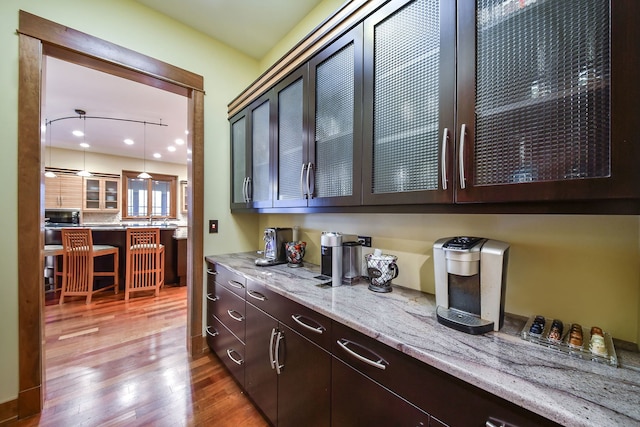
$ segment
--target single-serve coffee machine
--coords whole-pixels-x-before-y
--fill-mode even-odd
[[[322,276],[331,277],[332,286],[339,286],[342,284],[351,284],[358,280],[361,276],[361,267],[362,259],[361,244],[355,240],[355,236],[345,235],[339,232],[324,231],[321,235],[321,272]],[[345,241],[353,237],[354,241]]]
[[[285,243],[292,241],[292,228],[265,228],[263,236],[264,246],[263,257],[255,259],[255,264],[258,266],[267,266],[287,263],[287,257]]]
[[[504,304],[509,245],[505,242],[475,237],[450,237],[437,240],[433,247],[436,300],[436,311],[438,322],[454,329],[471,334],[482,334],[492,330],[497,331],[502,327],[504,318]]]

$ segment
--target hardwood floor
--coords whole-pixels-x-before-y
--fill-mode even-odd
[[[139,294],[125,303],[123,291],[116,295],[109,292],[96,294],[92,304],[86,305],[84,299],[71,299],[63,305],[54,304],[45,306],[45,362],[46,369],[44,410],[37,416],[8,424],[12,426],[139,426],[143,425],[166,426],[268,426],[266,422],[213,354],[206,354],[191,360],[186,348],[186,287],[164,287],[156,299],[152,292]]]

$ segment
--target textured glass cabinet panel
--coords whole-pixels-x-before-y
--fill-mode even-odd
[[[477,2],[476,110],[474,153],[475,159],[474,185],[488,185],[590,178],[610,177],[610,49],[609,0],[564,0],[560,1],[528,0],[506,3],[496,0],[482,0]]]
[[[279,155],[278,166],[278,200],[301,198],[300,181],[300,173],[303,163],[304,130],[303,121],[303,80],[299,79],[278,93],[278,151]]]
[[[316,185],[316,197],[329,197],[353,195],[353,127],[354,105],[354,47],[352,42],[317,66],[316,91],[315,141],[316,159],[316,167],[315,171]]]
[[[252,201],[266,201],[270,199],[269,187],[269,162],[270,158],[269,153],[269,128],[269,101],[265,102],[252,111],[252,183]]]
[[[429,0],[415,0],[377,25],[374,30],[374,124],[372,193],[384,193],[429,190],[438,189],[439,164],[438,160],[439,134],[439,117],[440,17],[439,1]]]
[[[243,190],[244,188],[244,181],[247,176],[246,163],[246,118],[243,117],[232,124],[232,139],[233,161],[233,203],[244,203],[245,201]]]

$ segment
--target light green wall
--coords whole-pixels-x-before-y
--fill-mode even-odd
[[[0,158],[0,197],[5,207],[15,206],[2,211],[4,245],[0,262],[3,279],[0,285],[0,380],[0,403],[17,398],[18,391],[18,358],[17,219],[17,118],[18,76],[18,10],[23,10],[128,48],[204,76],[205,90],[205,196],[204,217],[220,220],[220,233],[216,235],[204,234],[204,253],[209,254],[245,250],[254,246],[255,237],[258,233],[256,215],[233,217],[229,211],[229,147],[227,113],[227,104],[259,75],[258,62],[234,50],[183,25],[130,0],[93,0],[89,1],[67,0],[3,0],[0,4],[0,47],[2,54],[0,65],[0,136],[2,151]]]
[[[320,264],[320,235],[322,231],[338,231],[348,234],[372,236],[373,247],[382,249],[384,253],[397,254],[400,274],[394,283],[434,294],[434,281],[432,251],[433,242],[439,238],[460,235],[480,236],[508,242],[511,246],[507,282],[505,308],[507,312],[528,316],[538,314],[558,318],[566,322],[577,322],[586,327],[598,325],[620,339],[638,343],[640,279],[639,221],[637,216],[520,215],[367,214],[318,214],[314,215],[264,215],[260,217],[260,228],[300,226],[300,239],[307,242],[306,261]],[[256,236],[256,247],[263,245],[260,236]]]

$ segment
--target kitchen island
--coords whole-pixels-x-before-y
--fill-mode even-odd
[[[111,225],[103,225],[85,226],[92,229],[92,236],[94,245],[109,245],[119,247],[119,279],[120,289],[124,290],[126,267],[126,229],[130,226],[117,224]],[[178,227],[171,225],[157,227],[160,229],[160,239],[165,248],[165,264],[164,268],[165,278],[165,285],[176,284],[179,280],[176,267],[176,241],[172,238],[177,228]],[[60,227],[45,227],[45,245],[58,245],[62,244]],[[107,262],[112,264],[112,260],[104,258],[104,260],[96,259],[95,266],[96,271],[107,271],[112,268],[112,265],[106,265]],[[98,287],[101,286],[99,282],[101,278],[96,278]],[[61,271],[61,264],[59,264],[58,271]]]
[[[320,267],[306,262],[303,268],[288,268],[286,264],[266,267],[255,267],[256,253],[246,253],[218,255],[205,257],[208,262],[219,264],[240,275],[263,284],[268,289],[376,340],[428,366],[561,425],[574,426],[627,426],[640,424],[640,360],[638,353],[617,348],[619,367],[583,360],[522,340],[519,335],[527,319],[516,316],[506,316],[505,325],[500,331],[475,336],[456,331],[439,324],[435,317],[435,296],[394,285],[392,293],[381,294],[368,291],[366,283],[336,287],[319,286],[324,282],[314,277],[319,275]],[[465,401],[460,401],[460,408],[464,408]]]

